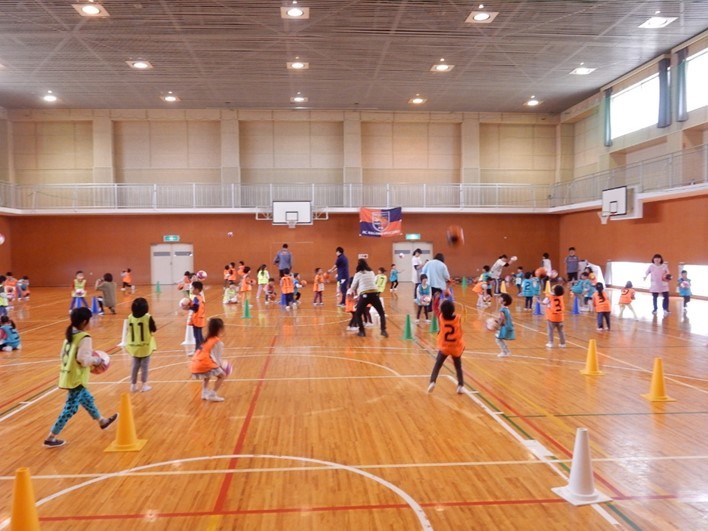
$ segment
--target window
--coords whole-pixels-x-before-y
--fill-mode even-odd
[[[613,139],[658,123],[659,96],[659,78],[656,74],[628,88],[611,97],[611,130]]]
[[[628,280],[632,281],[634,288],[648,290],[650,286],[649,279],[644,280],[644,276],[650,262],[629,262],[613,261],[607,263],[607,272],[608,284],[618,287],[623,287]],[[690,264],[683,264],[683,269],[687,271],[688,277],[691,281],[691,290],[693,295],[700,296],[708,296],[708,265]],[[668,263],[670,272],[673,276],[673,280],[669,283],[671,296],[677,295],[678,287],[678,280],[680,276],[680,271],[677,264]]]
[[[699,53],[687,58],[686,63],[686,84],[687,112],[708,105],[708,48]]]

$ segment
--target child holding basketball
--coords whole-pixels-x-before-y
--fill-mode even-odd
[[[559,346],[565,349],[566,343],[564,332],[564,316],[565,308],[563,294],[564,296],[564,289],[562,285],[558,284],[552,287],[552,294],[545,298],[543,302],[546,307],[547,330],[548,340],[546,347],[553,348],[554,334],[554,330],[558,330],[559,342]]]
[[[191,369],[192,379],[202,380],[202,386],[201,399],[213,402],[223,402],[225,399],[217,394],[227,374],[224,368],[225,364],[222,361],[222,357],[224,345],[221,339],[225,330],[225,326],[223,320],[219,318],[210,318],[208,324],[208,330],[206,339],[194,353],[191,364]],[[215,378],[215,382],[213,390],[209,390],[209,383],[211,378]]]
[[[690,301],[691,295],[691,280],[687,276],[687,271],[682,269],[681,274],[679,281],[679,294],[683,299],[683,311],[686,312],[687,310],[687,305]]]
[[[392,293],[396,292],[399,283],[398,278],[398,271],[395,264],[391,264],[391,268],[389,273],[390,291]]]
[[[431,374],[430,381],[427,391],[430,393],[434,390],[439,373],[442,366],[448,356],[452,356],[458,383],[456,390],[457,394],[462,394],[464,387],[463,371],[461,361],[461,357],[465,348],[462,331],[460,316],[455,314],[455,303],[449,300],[444,300],[440,306],[440,327],[437,338],[438,354]]]
[[[86,291],[86,279],[82,270],[76,272],[75,277],[73,281],[72,300],[72,308],[84,307],[88,308],[88,304],[85,297]]]
[[[324,277],[323,270],[319,267],[315,269],[315,274],[313,282],[313,290],[314,294],[313,303],[314,306],[323,305]]]
[[[21,349],[21,345],[19,333],[17,332],[15,323],[6,315],[2,315],[0,318],[0,350],[8,352]]]
[[[597,331],[603,331],[603,321],[606,323],[608,332],[610,329],[610,317],[611,307],[610,298],[605,295],[604,290],[604,285],[598,282],[595,286],[596,291],[593,295],[593,302],[597,318]]]
[[[294,279],[291,273],[289,267],[282,270],[283,275],[280,280],[281,295],[283,295],[285,308],[288,312],[290,310],[292,305],[294,305],[294,300],[295,286]]]
[[[420,279],[420,283],[416,289],[416,295],[415,302],[417,306],[417,312],[415,322],[419,322],[420,318],[421,312],[424,311],[426,323],[430,321],[429,317],[429,313],[432,300],[432,289],[428,282],[428,278],[426,274],[421,274]]]
[[[625,286],[621,291],[619,302],[620,309],[619,316],[620,320],[622,318],[624,310],[627,308],[631,311],[636,321],[637,316],[632,306],[632,302],[635,298],[635,290],[633,289],[633,285],[631,281],[628,281]]]
[[[496,335],[496,343],[501,348],[501,352],[497,356],[501,358],[505,358],[510,356],[510,351],[505,342],[507,340],[515,340],[515,332],[512,318],[508,307],[512,304],[512,298],[509,294],[501,293],[500,298],[501,306],[498,318],[499,325],[499,329]]]
[[[195,351],[199,349],[204,340],[202,330],[206,322],[205,317],[205,300],[202,294],[203,288],[202,282],[196,280],[191,283],[192,295],[189,308],[188,308],[191,312],[188,325],[192,326],[195,343]]]
[[[119,417],[116,413],[107,418],[102,416],[95,404],[93,397],[86,387],[89,379],[90,367],[105,364],[101,358],[93,355],[92,339],[86,331],[89,327],[92,314],[88,308],[82,307],[71,310],[70,323],[66,330],[64,341],[60,355],[61,365],[58,386],[68,392],[64,407],[43,444],[48,448],[58,447],[64,445],[65,441],[57,438],[70,418],[78,411],[79,406],[83,406],[103,431]]]
[[[157,330],[156,325],[152,317],[148,312],[149,308],[147,300],[141,297],[134,300],[131,307],[131,314],[128,319],[128,335],[125,350],[133,357],[132,364],[130,392],[138,391],[137,380],[139,371],[141,378],[141,392],[151,391],[152,387],[147,383],[149,366],[151,355],[156,348],[156,343],[153,335]]]

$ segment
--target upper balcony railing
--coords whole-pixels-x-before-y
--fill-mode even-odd
[[[189,210],[208,211],[240,210],[269,212],[273,201],[310,201],[314,211],[353,209],[361,207],[398,207],[435,210],[454,209],[481,211],[498,209],[541,211],[600,200],[602,190],[625,185],[638,187],[640,193],[657,192],[708,183],[708,144],[696,148],[593,174],[567,182],[552,184],[284,184],[64,184],[29,185],[0,184],[0,207],[28,212],[70,211],[74,212],[118,210],[159,211]],[[504,172],[499,170],[497,180],[504,181]]]

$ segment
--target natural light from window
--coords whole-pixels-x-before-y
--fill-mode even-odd
[[[708,105],[708,48],[699,53],[687,58],[686,67],[686,82],[687,110],[690,111]]]
[[[645,282],[644,278],[646,271],[649,266],[649,262],[629,262],[613,261],[607,263],[607,282],[613,286],[623,287],[627,281],[632,281],[634,289],[640,289],[649,290],[649,278]],[[691,290],[693,295],[698,296],[708,296],[708,265],[684,264],[680,269],[687,270],[687,275],[691,282]],[[679,263],[668,263],[670,272],[673,276],[673,280],[670,283],[670,295],[677,295],[678,281],[680,274]]]
[[[658,123],[659,96],[659,78],[656,74],[628,88],[611,97],[611,135],[613,139]]]

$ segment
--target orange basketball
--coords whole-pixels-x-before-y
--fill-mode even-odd
[[[448,245],[455,247],[464,244],[464,235],[462,227],[458,225],[452,225],[448,227],[446,234]]]
[[[535,270],[535,276],[541,278],[539,277],[543,277],[547,275],[545,268],[541,267],[539,267],[539,268]]]

